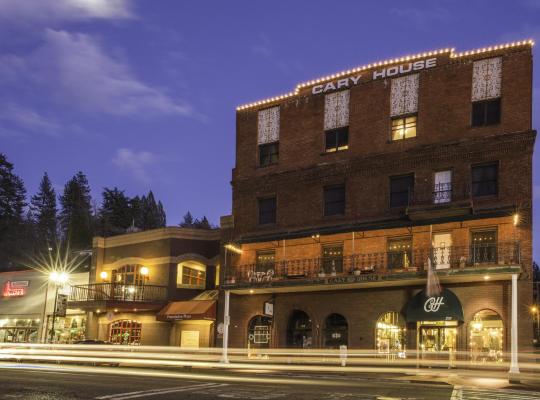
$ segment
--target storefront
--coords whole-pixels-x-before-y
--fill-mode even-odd
[[[462,324],[464,320],[462,305],[457,296],[451,291],[447,289],[443,289],[440,294],[433,296],[427,296],[425,291],[421,291],[410,300],[407,306],[406,317],[407,323],[411,323],[416,324],[417,338],[417,347],[422,358],[429,358],[433,356],[447,355],[450,360],[454,360],[457,349],[458,339],[458,326]]]

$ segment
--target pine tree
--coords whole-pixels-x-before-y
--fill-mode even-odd
[[[182,222],[178,225],[181,227],[188,228],[192,228],[193,226],[194,220],[192,215],[189,210],[187,212],[183,217],[183,222]]]
[[[124,233],[132,224],[134,218],[131,207],[131,199],[124,194],[124,191],[120,190],[116,187],[111,189],[105,188],[102,194],[103,198],[101,208],[99,214],[99,230],[101,235],[107,236]]]
[[[199,229],[212,229],[212,227],[208,220],[206,216],[203,216],[202,220],[196,219],[193,225],[194,228]]]
[[[40,183],[38,192],[31,199],[30,209],[32,213],[31,220],[34,221],[37,239],[40,246],[45,246],[50,247],[57,241],[57,208],[55,191],[46,172],[45,173]]]
[[[90,190],[87,178],[80,170],[76,175],[65,184],[64,191],[60,199],[61,208],[60,219],[63,237],[70,245],[74,249],[87,249],[91,247],[93,233],[92,228],[92,219]]]
[[[160,228],[165,226],[166,218],[162,205],[160,206],[156,203],[155,198],[152,191],[149,191],[148,195],[142,197],[141,202],[141,224],[140,228],[144,230]]]
[[[8,161],[4,154],[0,154],[0,261],[6,265],[0,265],[1,268],[15,264],[20,253],[21,247],[21,232],[24,222],[23,211],[24,213],[26,191],[23,182],[13,171],[13,164]]]

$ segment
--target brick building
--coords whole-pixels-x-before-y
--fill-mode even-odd
[[[532,302],[531,268],[532,264],[532,156],[536,131],[532,130],[532,42],[520,42],[460,53],[449,48],[368,65],[300,84],[289,94],[237,107],[236,162],[232,177],[233,197],[232,216],[222,218],[222,236],[228,245],[223,256],[223,287],[230,295],[229,346],[242,347],[367,348],[387,353],[418,349],[425,353],[436,351],[470,351],[473,355],[495,359],[510,348],[512,292],[517,293],[519,349],[531,346],[532,323],[527,309]],[[426,292],[426,278],[430,267],[443,288],[434,294]]]
[[[129,233],[112,237],[95,237],[93,243],[92,260],[89,283],[70,286],[69,307],[86,311],[86,338],[106,341],[118,344],[167,345],[187,347],[206,347],[214,345],[214,322],[216,318],[216,309],[219,263],[220,232],[216,229],[208,230],[169,227],[145,231]]]

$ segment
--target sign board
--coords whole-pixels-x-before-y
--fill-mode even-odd
[[[68,299],[68,296],[64,294],[58,294],[58,296],[56,302],[56,308],[55,312],[56,316],[63,317],[67,316],[66,315]]]
[[[269,316],[273,316],[273,303],[269,302],[264,302],[264,309],[263,314]]]
[[[199,348],[199,331],[194,331],[185,330],[181,331],[181,347]]]
[[[18,297],[26,295],[27,289],[29,285],[29,281],[6,281],[4,284],[3,290],[2,292],[4,297]]]

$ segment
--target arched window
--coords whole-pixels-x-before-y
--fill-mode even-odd
[[[342,315],[334,313],[335,314],[331,314],[326,318],[324,328],[324,347],[332,349],[338,349],[342,345],[348,345],[348,324],[346,319]]]
[[[376,345],[378,352],[382,353],[399,352],[405,351],[405,345],[406,325],[402,316],[396,312],[386,312],[377,320],[376,327]]]
[[[110,325],[109,342],[116,344],[140,344],[141,336],[141,330],[142,324],[139,322],[131,320],[119,320],[113,321]]]
[[[312,348],[312,322],[308,315],[304,312],[299,310],[294,310],[289,320],[287,336],[287,343],[288,347],[297,348]]]
[[[476,313],[469,325],[470,340],[469,340],[472,360],[486,361],[488,360],[495,361],[502,361],[503,346],[504,328],[502,319],[499,314],[494,311],[485,309]]]
[[[144,277],[140,272],[142,265],[132,264],[130,265],[125,265],[117,270],[113,271],[114,274],[113,281],[115,283],[127,285],[142,285],[144,281]]]
[[[268,348],[270,343],[271,331],[271,318],[261,315],[257,315],[250,320],[248,324],[248,346],[251,348]]]

